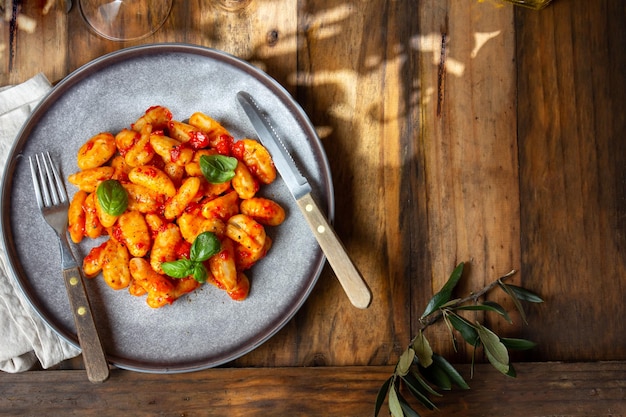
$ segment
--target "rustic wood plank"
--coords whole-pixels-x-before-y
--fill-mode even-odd
[[[39,371],[13,375],[0,373],[0,416],[28,416],[46,415],[87,416],[192,416],[340,416],[344,417],[372,415],[378,390],[394,368],[387,366],[335,367],[256,369],[216,369],[186,374],[160,375],[113,370],[110,380],[103,384],[90,384],[83,371]],[[434,400],[440,410],[433,412],[419,408],[421,416],[455,415],[460,417],[481,416],[616,416],[626,414],[626,362],[600,362],[596,363],[526,363],[517,365],[519,378],[504,377],[488,365],[477,365],[474,379],[467,379],[471,387],[469,391],[453,390]],[[460,369],[467,375],[470,367],[463,365]]]
[[[412,317],[419,318],[429,298],[443,286],[458,262],[468,262],[466,278],[458,285],[458,296],[468,295],[520,265],[518,162],[516,138],[514,38],[513,21],[513,6],[489,2],[443,2],[423,1],[418,17],[420,30],[415,42],[420,58],[419,95],[420,117],[418,123],[417,163],[421,174],[420,187],[414,190],[414,198],[423,200],[414,220],[425,224],[416,237],[415,256],[423,259],[416,274],[421,283],[414,287]],[[448,328],[442,324],[428,330],[427,336],[436,351],[459,360],[469,360],[472,349],[462,344],[458,354],[454,351]],[[516,316],[514,325],[485,316],[486,323],[500,334],[514,335],[519,333],[520,321]],[[502,292],[495,291],[488,297],[510,309],[512,305]],[[420,324],[415,319],[412,326],[415,334]],[[481,319],[482,314],[472,314],[471,319]]]
[[[541,344],[532,353],[533,360],[591,360],[624,358],[626,354],[626,335],[617,323],[626,313],[623,295],[626,290],[626,258],[624,251],[626,232],[626,168],[626,146],[623,137],[626,130],[626,119],[622,110],[626,93],[626,80],[623,75],[626,64],[623,46],[626,42],[626,28],[617,22],[626,19],[626,8],[623,2],[557,1],[539,14],[521,10],[516,15],[519,74],[518,81],[518,106],[522,204],[523,274],[524,285],[539,290],[547,302],[530,309],[531,320],[541,320],[541,326],[532,326],[524,333]]]

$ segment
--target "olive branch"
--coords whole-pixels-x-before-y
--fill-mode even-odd
[[[464,263],[460,263],[454,270],[441,290],[431,298],[420,318],[420,329],[407,348],[400,356],[393,373],[383,384],[378,393],[375,408],[375,416],[378,416],[385,399],[388,398],[389,412],[394,417],[419,417],[418,413],[401,394],[402,387],[407,391],[422,405],[431,410],[438,408],[431,398],[443,396],[438,390],[451,391],[453,384],[462,389],[470,388],[458,371],[443,357],[433,352],[424,333],[426,328],[442,319],[449,330],[455,350],[457,349],[456,331],[466,343],[473,347],[471,374],[473,377],[473,368],[476,349],[482,347],[489,362],[504,375],[515,377],[516,372],[509,359],[509,350],[526,350],[537,346],[534,342],[523,339],[501,337],[477,321],[473,322],[460,315],[458,311],[482,311],[495,313],[503,317],[507,322],[513,323],[507,312],[499,303],[486,300],[480,301],[483,296],[496,288],[503,290],[512,300],[524,323],[528,324],[522,302],[540,303],[544,302],[538,295],[524,288],[510,284],[505,284],[506,280],[515,274],[515,269],[502,276],[480,290],[464,298],[452,299],[453,291],[463,275]]]

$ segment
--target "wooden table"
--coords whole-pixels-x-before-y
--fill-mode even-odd
[[[222,49],[258,65],[291,92],[317,127],[331,165],[336,193],[336,228],[375,296],[368,310],[352,308],[329,267],[324,270],[314,291],[299,313],[270,341],[225,367],[181,375],[153,375],[114,370],[109,381],[99,386],[88,383],[79,361],[69,361],[52,370],[0,375],[0,414],[5,415],[242,415],[365,416],[373,413],[376,394],[420,325],[418,319],[431,296],[442,286],[457,262],[469,263],[459,295],[475,291],[513,269],[519,271],[510,281],[539,293],[546,302],[527,306],[528,326],[515,314],[513,325],[486,315],[483,321],[500,334],[531,339],[539,346],[515,356],[518,379],[504,377],[488,365],[479,350],[473,379],[469,378],[471,348],[454,351],[446,326],[440,323],[426,330],[433,349],[459,365],[472,390],[454,390],[435,400],[440,411],[420,414],[467,416],[626,415],[626,305],[626,118],[623,107],[626,94],[626,4],[621,0],[558,0],[540,13],[491,1],[255,0],[242,12],[228,12],[215,8],[210,0],[175,1],[169,20],[155,35],[133,44],[104,41],[88,31],[76,7],[67,15],[58,9],[41,18],[37,1],[23,1],[22,10],[38,21],[35,33],[11,32],[8,23],[1,26],[0,85],[19,83],[41,71],[54,83],[96,57],[137,43],[184,42]],[[513,307],[501,294],[489,298]]]

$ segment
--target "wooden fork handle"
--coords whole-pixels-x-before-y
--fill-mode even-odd
[[[109,376],[109,368],[101,341],[96,327],[95,322],[89,302],[80,269],[77,266],[69,268],[63,270],[63,275],[70,303],[72,310],[79,341],[88,378],[91,382],[98,383],[106,381]]]
[[[348,255],[344,246],[309,192],[302,197],[296,200],[298,205],[311,229],[335,274],[349,299],[354,306],[361,309],[367,308],[370,304],[372,296],[368,286]]]

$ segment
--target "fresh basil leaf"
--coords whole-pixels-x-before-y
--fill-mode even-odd
[[[190,259],[195,262],[202,262],[209,259],[212,256],[219,252],[221,248],[221,244],[219,239],[213,232],[203,232],[196,237],[190,249]]]
[[[429,302],[424,312],[421,317],[422,319],[426,317],[431,314],[449,301],[451,297],[453,291],[455,287],[459,281],[462,275],[464,263],[460,263],[454,270],[446,283],[439,292],[434,295]]]
[[[119,216],[126,210],[128,203],[128,196],[126,191],[122,185],[116,180],[111,179],[101,182],[96,190],[96,195],[101,208],[108,214],[114,216]]]
[[[478,340],[478,334],[474,325],[462,317],[456,314],[449,314],[447,317],[452,325],[461,335],[468,344],[475,346]]]
[[[469,389],[470,387],[456,369],[442,356],[437,354],[433,354],[433,360],[437,365],[440,368],[447,374],[452,382],[458,386],[463,389]]]
[[[208,275],[207,269],[206,268],[203,263],[199,262],[194,262],[193,270],[193,274],[194,279],[200,283],[202,283],[206,282]]]
[[[418,335],[415,339],[413,343],[413,348],[418,359],[419,364],[425,367],[429,367],[432,362],[433,351],[428,341],[421,330],[420,330]]]
[[[175,261],[165,262],[161,264],[161,269],[169,276],[175,278],[184,278],[194,273],[194,264],[191,260],[187,259],[180,259]]]
[[[389,392],[389,387],[392,381],[393,377],[389,377],[383,384],[380,388],[377,395],[375,406],[375,412],[374,417],[377,417],[381,409],[388,392]]]
[[[499,337],[492,331],[478,323],[476,328],[483,346],[488,360],[496,369],[506,375],[509,371],[509,358],[508,351],[505,345],[501,342]]]
[[[508,349],[519,350],[526,350],[534,348],[537,344],[534,342],[525,339],[507,338],[500,338],[500,340]]]
[[[204,176],[210,183],[219,184],[230,181],[235,175],[235,171],[238,161],[236,158],[226,156],[218,154],[214,155],[202,155],[199,162],[201,170]]]

